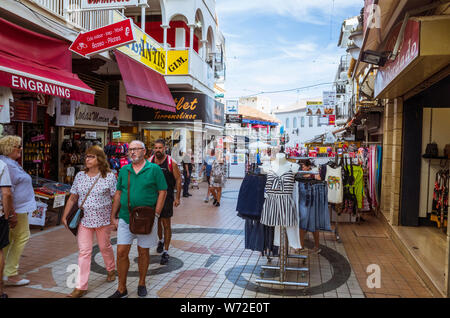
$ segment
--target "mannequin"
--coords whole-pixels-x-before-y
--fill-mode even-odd
[[[268,173],[269,170],[273,170],[272,171],[279,176],[280,176],[287,172],[291,169],[294,174],[298,172],[299,168],[300,168],[298,164],[292,163],[288,161],[287,162],[286,156],[285,154],[280,152],[276,155],[275,159],[271,162],[266,162],[261,168],[262,173]]]
[[[261,173],[267,174],[271,171],[279,177],[288,172],[291,171],[294,176],[299,170],[300,168],[299,164],[292,163],[287,160],[285,153],[281,152],[276,154],[275,159],[264,164],[261,168]],[[302,248],[299,235],[298,225],[293,226],[286,226],[286,233],[288,237],[289,245],[290,246],[295,249],[300,249]],[[280,246],[280,226],[275,226],[274,245]]]

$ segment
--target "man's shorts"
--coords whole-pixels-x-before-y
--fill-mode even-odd
[[[4,218],[6,217],[2,216],[0,218],[0,249],[2,249],[7,246],[9,245],[9,222]]]
[[[174,200],[167,200],[166,198],[166,201],[161,213],[160,217],[163,218],[171,218],[173,215],[173,204]]]
[[[134,234],[130,232],[130,226],[123,219],[119,219],[119,222],[117,232],[117,245],[132,245],[134,239],[137,239],[137,245],[142,248],[149,248],[156,247],[158,242],[158,237],[157,233],[158,229],[158,222],[156,216],[153,226],[152,233],[144,235],[138,234]]]

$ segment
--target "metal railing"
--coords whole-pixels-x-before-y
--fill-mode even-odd
[[[71,23],[76,27],[85,31],[87,31],[107,25],[111,23],[110,16],[110,10],[81,11],[81,0],[30,0],[48,11]]]

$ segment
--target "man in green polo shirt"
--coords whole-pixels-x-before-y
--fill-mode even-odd
[[[117,189],[114,198],[111,217],[111,224],[115,225],[117,232],[117,257],[118,281],[118,289],[110,298],[126,298],[128,295],[126,285],[127,275],[129,267],[129,252],[134,239],[137,239],[139,259],[138,257],[138,263],[140,278],[138,286],[138,296],[143,297],[147,295],[145,280],[149,265],[150,259],[149,249],[157,246],[158,240],[157,231],[158,219],[163,208],[167,192],[167,184],[163,173],[159,166],[153,163],[148,162],[145,158],[146,149],[144,143],[140,141],[132,141],[129,145],[128,155],[132,163],[121,168],[118,178]],[[131,210],[138,206],[147,206],[155,208],[156,217],[151,233],[147,235],[137,235],[130,232],[129,223],[128,196],[128,190],[130,193],[130,206]],[[130,173],[130,189],[128,189],[128,176]]]

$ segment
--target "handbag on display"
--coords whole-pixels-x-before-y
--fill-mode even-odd
[[[438,147],[436,143],[434,142],[427,144],[426,151],[424,157],[437,157],[438,155]]]
[[[444,156],[450,159],[450,144],[446,144],[444,150]]]
[[[130,232],[134,234],[149,234],[152,232],[155,216],[155,209],[151,207],[143,206],[136,207],[131,210],[130,203],[130,179],[131,171],[128,171],[128,207],[130,219],[130,223],[129,224],[130,228]]]
[[[91,191],[94,187],[97,182],[100,178],[101,175],[99,175],[89,190],[80,207],[79,208],[77,202],[75,202],[71,210],[70,210],[66,219],[69,229],[75,236],[77,236],[79,225],[84,215],[84,213],[83,206]]]

